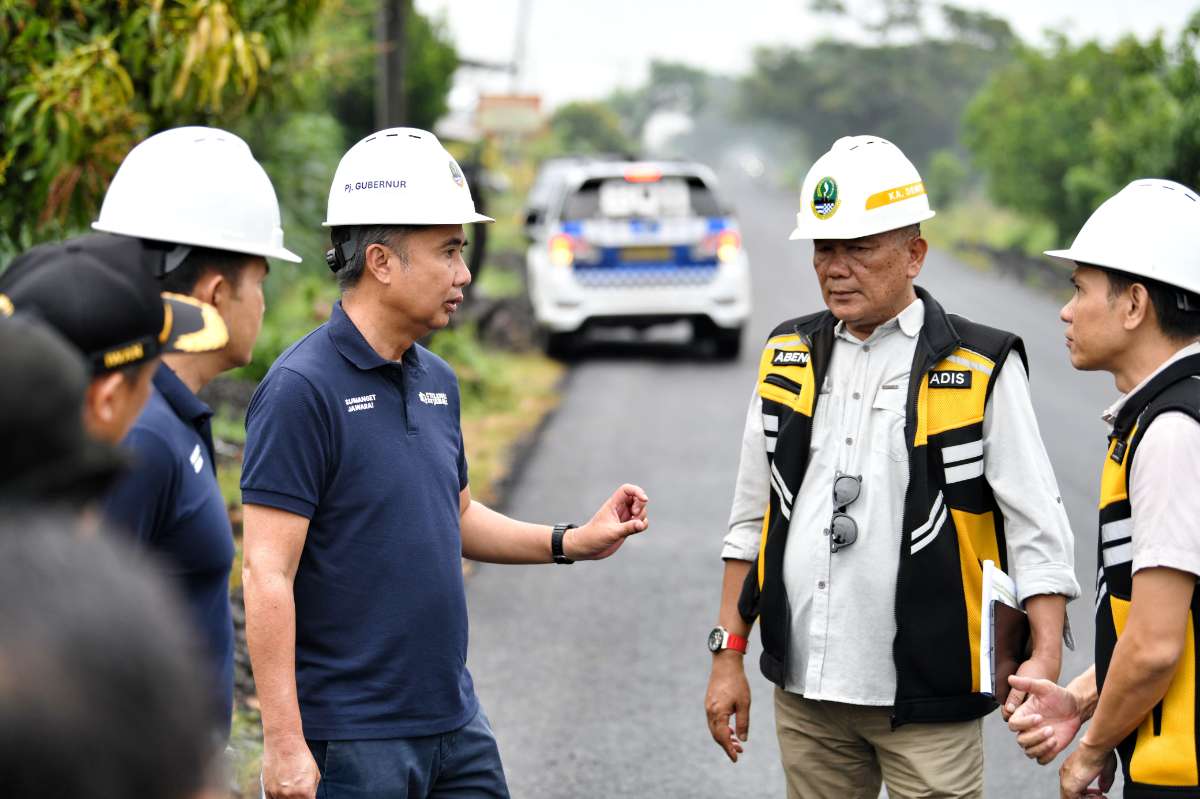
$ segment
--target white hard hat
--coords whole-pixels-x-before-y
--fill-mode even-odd
[[[1200,199],[1194,191],[1178,183],[1160,179],[1140,179],[1134,181],[1100,205],[1087,220],[1069,249],[1045,251],[1047,255],[1077,263],[1112,269],[1151,279],[1200,294]]]
[[[829,151],[816,161],[804,179],[796,228],[789,239],[854,239],[915,224],[933,218],[922,179],[916,168],[897,146],[880,137],[865,135],[839,138]]]
[[[492,218],[477,213],[464,175],[455,160],[431,132],[413,128],[391,128],[374,133],[355,144],[341,159],[331,185],[325,226],[380,225],[431,225],[494,222]]]
[[[243,139],[224,130],[203,127],[181,127],[157,133],[135,146],[125,158],[111,182],[93,229],[134,237],[301,262],[301,258],[284,247],[279,206],[271,181]]]

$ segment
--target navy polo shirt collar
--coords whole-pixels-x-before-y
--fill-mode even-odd
[[[340,299],[334,304],[328,325],[329,335],[335,347],[342,356],[360,370],[367,371],[386,366],[394,366],[395,362],[386,359],[373,349],[343,309]],[[422,372],[417,346],[409,347],[402,357],[401,364]]]
[[[153,379],[154,386],[164,398],[178,417],[195,427],[212,417],[213,413],[212,409],[197,397],[177,375],[165,364],[160,364]]]
[[[215,456],[211,428],[212,409],[197,397],[185,383],[164,363],[159,365],[153,379],[153,386],[164,399],[178,418],[194,428],[207,448],[210,464]]]

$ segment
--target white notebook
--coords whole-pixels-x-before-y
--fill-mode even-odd
[[[997,628],[997,604],[1007,606],[1023,616],[1018,600],[1015,582],[991,560],[984,560],[983,565],[983,578],[980,611],[980,692],[999,698],[1006,697],[1008,692],[1007,677],[1024,658],[1024,651],[1013,651],[1023,647],[1028,639],[1028,621],[1021,618],[1019,625],[1023,628],[1021,636],[1014,628],[1013,613],[1000,610],[1001,624]],[[997,671],[1003,673],[1004,685],[997,686]],[[999,669],[997,663],[998,655],[1000,663]]]

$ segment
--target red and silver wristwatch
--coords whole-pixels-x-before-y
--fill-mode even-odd
[[[725,649],[732,649],[746,655],[748,644],[747,638],[732,634],[725,628],[717,625],[710,633],[707,640],[708,649],[715,654]]]

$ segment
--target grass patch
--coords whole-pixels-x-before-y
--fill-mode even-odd
[[[245,430],[243,414],[230,406],[222,404],[215,411],[211,420],[213,439],[219,439],[227,443],[242,447],[245,442]]]
[[[477,282],[476,287],[481,295],[495,299],[505,299],[518,297],[523,295],[525,291],[525,285],[522,276],[512,269],[504,267],[497,263],[491,263],[483,272]]]
[[[256,709],[237,707],[233,715],[229,745],[233,752],[233,758],[231,778],[245,799],[256,799],[260,794],[259,790],[262,750],[261,716]]]
[[[924,234],[933,246],[954,251],[963,256],[975,255],[974,264],[987,263],[986,258],[978,253],[981,247],[999,250],[1011,250],[1035,257],[1057,245],[1054,225],[1046,220],[1032,219],[994,205],[976,193],[945,209],[940,209],[934,218],[922,224]]]

